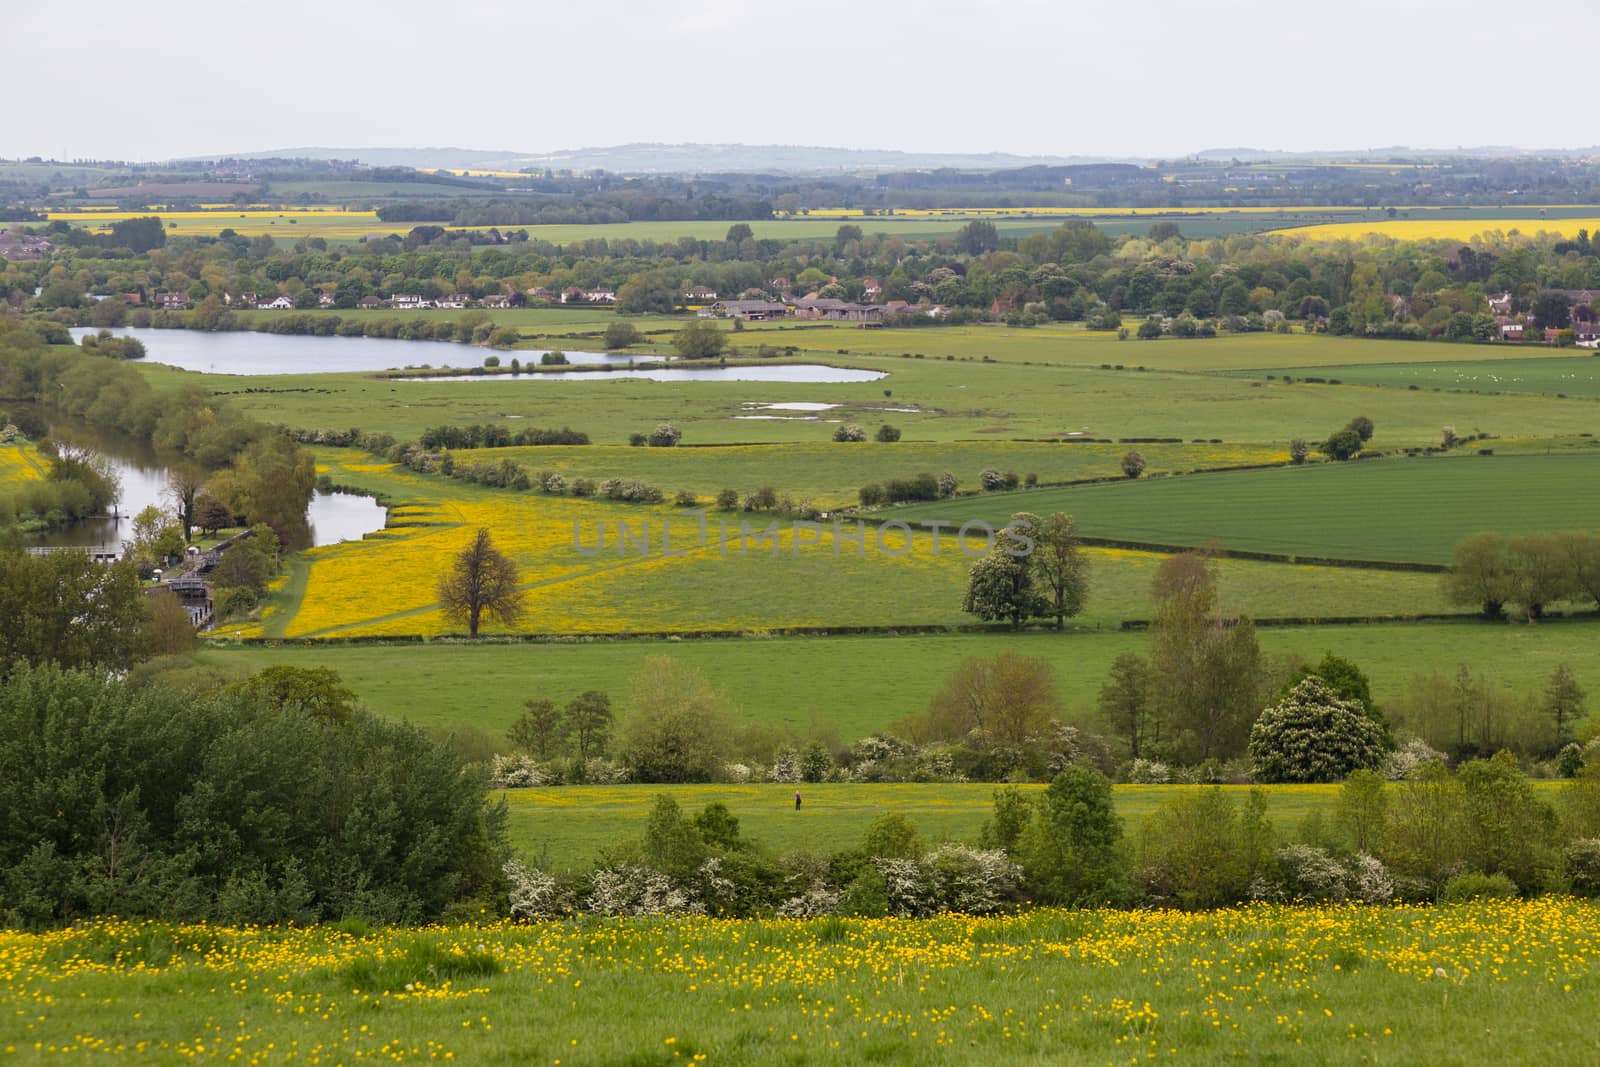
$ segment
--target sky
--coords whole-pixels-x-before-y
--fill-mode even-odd
[[[724,0],[451,0],[326,0],[244,5],[178,0],[149,5],[116,0],[77,0],[68,8],[38,0],[0,0],[9,104],[0,127],[0,156],[148,160],[305,146],[448,146],[534,153],[635,142],[815,145],[916,151],[1165,157],[1225,146],[1290,151],[1493,145],[1580,147],[1600,142],[1600,131],[1587,119],[1600,26],[1589,0],[1525,0],[1512,6],[1480,0],[1328,0],[1315,4],[1263,0],[1011,0],[1007,2],[815,0],[788,6]]]

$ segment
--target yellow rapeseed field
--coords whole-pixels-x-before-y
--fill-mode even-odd
[[[1413,219],[1350,223],[1332,223],[1273,231],[1280,235],[1302,237],[1317,241],[1360,240],[1372,235],[1393,240],[1437,240],[1470,241],[1481,236],[1504,236],[1514,231],[1529,236],[1543,232],[1572,238],[1581,228],[1593,233],[1600,229],[1600,218],[1546,219],[1502,219],[1476,218],[1467,220]]]
[[[44,461],[31,444],[20,440],[10,445],[0,444],[0,486],[13,482],[38,480],[45,476]]]

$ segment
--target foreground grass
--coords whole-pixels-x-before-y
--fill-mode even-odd
[[[924,710],[965,656],[985,657],[1008,651],[1043,659],[1055,668],[1057,684],[1071,719],[1092,722],[1094,701],[1117,654],[1149,654],[1149,635],[1106,631],[1082,633],[1025,633],[614,641],[532,644],[445,642],[394,645],[293,647],[211,645],[194,658],[200,668],[233,678],[273,664],[333,668],[373,711],[431,727],[481,730],[499,739],[533,696],[565,702],[586,689],[609,690],[620,715],[630,710],[629,686],[647,656],[666,655],[696,669],[729,698],[736,719],[782,727],[800,734],[829,733],[848,742]],[[1600,677],[1600,624],[1572,621],[1532,626],[1473,622],[1263,629],[1259,634],[1264,652],[1316,661],[1329,651],[1354,660],[1369,674],[1379,703],[1394,701],[1415,673],[1453,674],[1459,664],[1468,664],[1476,675],[1518,691],[1540,690],[1557,664],[1567,662],[1586,688]]]
[[[997,919],[736,921],[689,918],[563,922],[352,934],[335,929],[233,929],[109,923],[42,934],[0,933],[0,1010],[8,1020],[0,1046],[6,1063],[58,1062],[72,1053],[113,1053],[158,1062],[213,1060],[242,1064],[446,1060],[477,1064],[1122,1063],[1175,1059],[1191,1063],[1579,1063],[1593,1059],[1593,1015],[1600,1006],[1600,909],[1591,903],[1543,899],[1440,907],[1252,907],[1207,913],[1048,911]]]

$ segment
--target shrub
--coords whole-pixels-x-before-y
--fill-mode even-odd
[[[864,428],[856,424],[843,424],[835,429],[832,436],[833,442],[850,443],[866,442],[867,434]]]
[[[674,501],[675,505],[680,507],[693,508],[699,503],[698,498],[691,490],[680,490],[675,494]]]
[[[860,487],[858,491],[859,503],[864,507],[875,507],[884,503],[886,498],[883,486],[875,483]]]
[[[705,908],[666,875],[647,867],[631,864],[616,864],[595,870],[590,877],[590,891],[585,902],[586,909],[597,914],[613,916],[638,916],[700,912]]]
[[[652,447],[672,447],[677,445],[681,439],[681,431],[669,423],[661,423],[648,435],[647,444]]]
[[[1462,903],[1483,899],[1510,899],[1518,896],[1518,886],[1506,875],[1502,873],[1487,875],[1477,872],[1468,872],[1453,876],[1445,882],[1438,897],[1442,903]]]
[[[1378,767],[1384,757],[1382,729],[1364,714],[1359,704],[1339,699],[1326,684],[1314,676],[1301,680],[1279,703],[1263,711],[1251,730],[1248,745],[1255,779],[1264,782],[1327,782],[1341,780],[1353,770]]]
[[[719,510],[728,511],[738,510],[739,502],[739,495],[737,491],[732,489],[723,489],[717,494],[716,505]]]
[[[901,432],[898,428],[888,424],[882,424],[875,433],[875,440],[880,443],[889,443],[898,442],[901,438]]]
[[[1135,479],[1141,476],[1146,468],[1146,459],[1137,451],[1130,451],[1123,456],[1120,463],[1123,474],[1130,479]]]
[[[1444,765],[1446,758],[1445,754],[1433,748],[1420,738],[1412,738],[1385,758],[1382,769],[1385,778],[1391,781],[1410,780],[1417,772],[1430,763]]]
[[[1337,461],[1350,460],[1362,450],[1363,440],[1355,429],[1346,428],[1331,435],[1320,447],[1320,451]]]
[[[1143,759],[1134,759],[1129,772],[1128,778],[1129,784],[1168,784],[1171,780],[1171,771],[1168,765],[1162,762]]]
[[[1575,895],[1592,898],[1600,897],[1600,839],[1588,838],[1572,841],[1566,849],[1564,867],[1568,888]]]
[[[998,470],[991,468],[987,468],[980,472],[979,481],[983,490],[987,492],[1001,491],[1004,487],[1004,475]]]
[[[541,353],[540,360],[541,365],[550,366],[555,366],[568,365],[569,361],[565,354],[558,350],[554,350]]]
[[[1309,446],[1305,439],[1296,437],[1289,443],[1289,449],[1291,462],[1297,465],[1303,464],[1309,456]]]
[[[947,498],[953,496],[957,489],[959,484],[955,475],[950,472],[943,472],[938,476],[937,483],[940,498]]]
[[[513,918],[538,920],[556,918],[570,912],[573,902],[560,888],[557,879],[547,872],[528,867],[513,859],[504,865],[503,870],[510,887],[509,892],[510,913]]]
[[[641,432],[635,432],[629,434],[628,444],[633,447],[642,447],[646,445],[648,440],[648,436]]]
[[[1341,901],[1349,895],[1348,876],[1342,864],[1322,848],[1297,843],[1285,846],[1279,850],[1277,856],[1286,891],[1293,899],[1315,902]]]

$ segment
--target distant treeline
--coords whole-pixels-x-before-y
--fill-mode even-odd
[[[553,445],[590,445],[589,434],[564,427],[558,430],[532,427],[514,432],[505,427],[493,425],[443,426],[426,429],[420,437],[420,444],[427,450],[454,449],[474,449]]]

